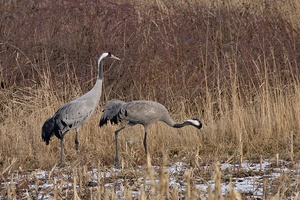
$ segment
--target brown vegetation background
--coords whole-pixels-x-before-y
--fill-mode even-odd
[[[200,118],[204,125],[203,131],[196,130],[192,127],[175,130],[161,123],[151,126],[148,142],[149,150],[154,163],[162,158],[162,154],[167,153],[169,160],[184,160],[192,163],[196,153],[204,160],[217,160],[238,159],[242,154],[245,159],[255,159],[261,157],[274,158],[276,154],[285,159],[299,159],[300,138],[299,134],[300,108],[300,89],[299,85],[300,71],[300,28],[299,17],[300,5],[297,0],[279,1],[240,1],[196,0],[187,2],[183,1],[82,1],[70,0],[66,1],[12,1],[2,2],[0,9],[0,169],[5,167],[13,158],[17,158],[16,167],[29,168],[49,168],[59,161],[59,142],[55,137],[47,147],[41,140],[41,128],[45,120],[53,114],[60,106],[90,90],[96,79],[98,57],[102,51],[109,51],[121,58],[121,62],[104,61],[105,74],[103,91],[99,107],[88,123],[83,126],[80,131],[79,144],[82,158],[87,164],[94,165],[99,162],[109,165],[113,164],[114,150],[114,131],[117,127],[108,126],[100,129],[98,125],[102,106],[105,101],[112,98],[118,98],[126,101],[140,99],[154,100],[166,105],[174,119],[178,121],[194,117]],[[146,163],[142,144],[143,128],[138,126],[120,133],[120,152],[126,165],[133,165]],[[70,131],[65,138],[67,159],[71,162],[75,161],[74,133]]]

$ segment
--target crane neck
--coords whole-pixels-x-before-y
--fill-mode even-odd
[[[102,80],[103,76],[103,57],[101,56],[98,61],[98,76],[97,80]]]
[[[103,71],[103,61],[102,63],[100,59],[98,61],[98,74],[97,79],[94,86],[93,87],[88,93],[89,94],[93,96],[93,99],[96,104],[98,104],[101,96],[102,91],[102,87]]]
[[[98,74],[96,82],[92,90],[93,91],[101,91],[98,93],[99,97],[100,98],[102,91],[102,87],[103,71],[103,59],[107,56],[104,54],[102,54],[98,60]]]

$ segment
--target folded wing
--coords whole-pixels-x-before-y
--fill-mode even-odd
[[[106,102],[103,109],[103,113],[100,119],[99,127],[100,125],[100,127],[106,124],[107,124],[108,121],[110,121],[110,123],[114,123],[116,124],[121,121],[120,114],[120,110],[123,105],[126,104],[125,102],[117,99],[113,99]]]

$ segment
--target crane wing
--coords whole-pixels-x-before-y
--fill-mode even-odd
[[[106,102],[103,109],[103,113],[100,119],[99,127],[100,125],[100,127],[106,124],[107,124],[108,121],[110,121],[110,123],[114,123],[116,124],[121,121],[121,119],[119,115],[120,109],[124,104],[126,104],[125,102],[117,99],[113,99]]]
[[[56,119],[56,122],[59,126],[63,132],[67,130],[75,129],[88,120],[92,114],[94,112],[95,108],[88,100],[82,100],[80,101],[72,101],[66,104],[62,107],[54,114],[54,118]]]

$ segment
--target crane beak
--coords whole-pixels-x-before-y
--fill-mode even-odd
[[[116,56],[115,56],[111,54],[111,58],[118,60],[122,60]]]

